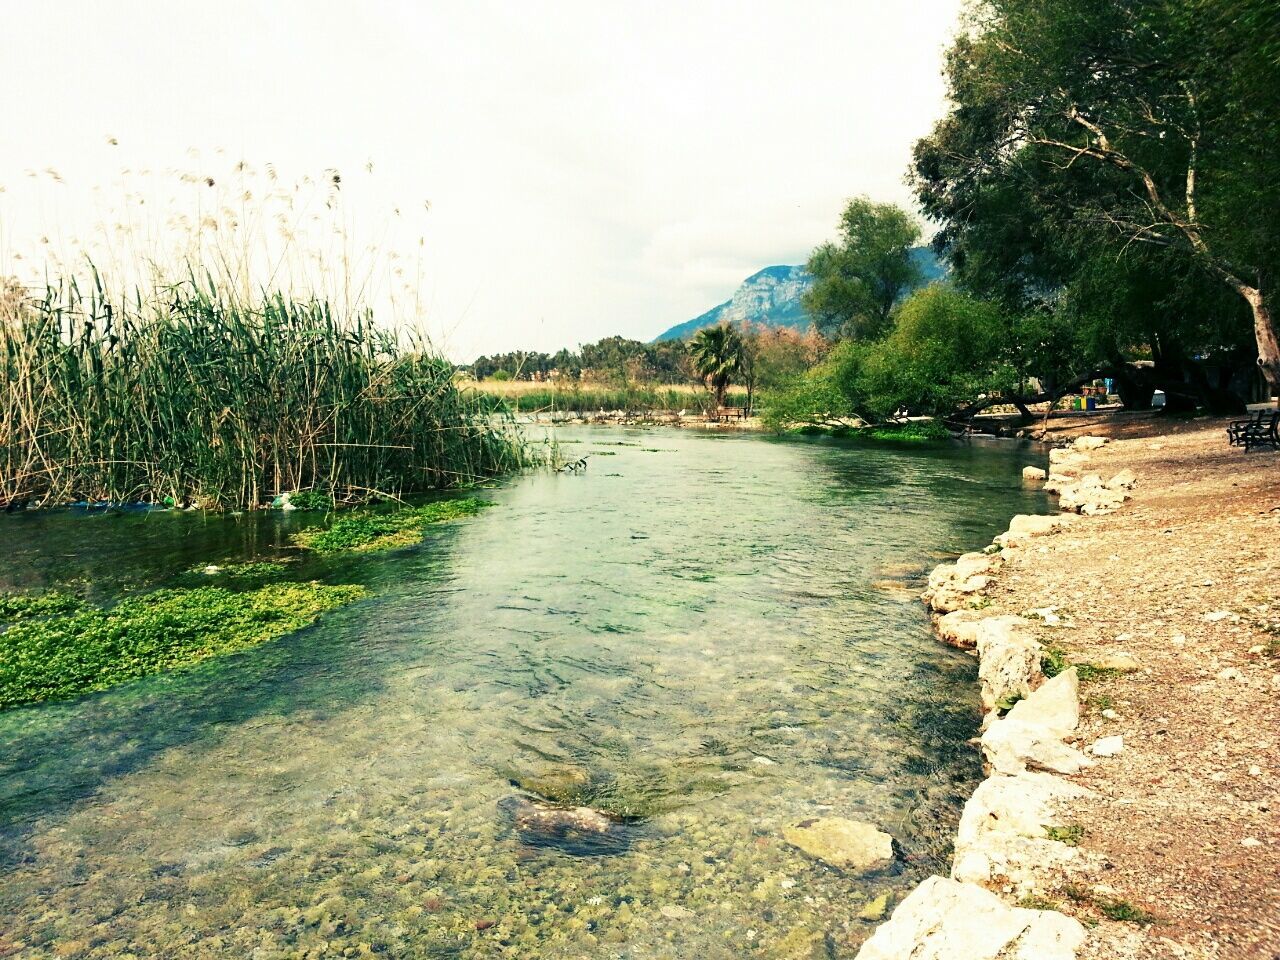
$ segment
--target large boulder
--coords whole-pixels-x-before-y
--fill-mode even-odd
[[[1083,436],[1076,438],[1072,446],[1075,451],[1086,453],[1098,449],[1109,442],[1109,438],[1094,436]]]
[[[1029,695],[1042,674],[1040,664],[1042,650],[1038,641],[1025,629],[1026,621],[1017,616],[997,616],[984,619],[976,626],[976,648],[980,657],[979,676],[983,706],[989,711],[1004,701],[1021,699]]]
[[[1045,470],[1041,468],[1033,466],[1025,466],[1022,472],[1022,479],[1029,481],[1044,481],[1047,475]]]
[[[1114,512],[1129,498],[1129,494],[1122,488],[1110,488],[1102,483],[1097,474],[1090,474],[1077,483],[1064,486],[1058,489],[1059,499],[1059,507],[1063,510],[1089,515],[1098,515]]]
[[[884,868],[892,863],[894,855],[892,838],[870,824],[839,817],[824,817],[807,820],[784,829],[783,834],[785,840],[811,857],[843,869],[866,871]]]
[[[1122,470],[1106,482],[1105,486],[1109,489],[1113,490],[1132,489],[1137,483],[1137,475],[1131,470],[1126,468]]]
[[[1051,466],[1059,465],[1078,465],[1084,463],[1089,459],[1081,453],[1069,448],[1056,448],[1049,451],[1049,462]]]
[[[934,876],[922,881],[862,947],[855,960],[1073,960],[1086,935],[1079,921],[1053,911],[1040,911],[1008,906],[996,895],[978,886]]]
[[[940,613],[946,613],[968,607],[973,596],[987,587],[990,581],[988,574],[1002,562],[998,556],[981,553],[967,553],[954,562],[937,566],[930,574],[922,598],[931,608]]]
[[[957,609],[938,618],[935,623],[935,629],[940,639],[947,644],[961,649],[972,650],[976,648],[978,625],[988,617],[982,612],[971,609]]]
[[[1029,770],[1054,772],[1069,775],[1077,774],[1092,763],[1083,753],[1062,741],[1077,728],[1079,721],[1079,697],[1077,670],[1072,667],[1046,682],[1014,706],[1007,716],[994,722],[982,735],[980,743],[987,766],[995,773],[1013,775]]]
[[[1061,810],[1068,801],[1090,796],[1090,791],[1046,773],[1024,772],[1013,775],[995,774],[980,784],[964,807],[957,832],[952,870],[952,879],[983,884],[998,882],[1012,886],[1020,894],[1037,890],[1045,870],[1058,866],[1064,867],[1081,858],[1078,848],[1048,838],[1047,828],[1066,826]]]
[[[1045,535],[1069,524],[1076,518],[1058,513],[1057,515],[1017,515],[1012,518],[1008,530],[995,538],[995,542],[1003,547],[1022,542],[1028,538]]]
[[[1051,735],[1064,739],[1077,729],[1080,717],[1078,673],[1076,667],[1070,667],[1045,682],[1027,697],[1016,704],[1009,713],[1007,719],[1030,725],[1043,726]]]

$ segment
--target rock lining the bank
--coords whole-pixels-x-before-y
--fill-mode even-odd
[[[1072,524],[1078,517],[1110,512],[1122,506],[1138,479],[1127,469],[1104,482],[1098,473],[1084,474],[1090,452],[1107,443],[1104,437],[1079,437],[1070,448],[1051,450],[1048,488],[1059,493],[1063,514],[1016,516],[986,551],[966,554],[931,571],[922,598],[934,613],[940,640],[977,653],[984,717],[979,743],[988,775],[966,804],[957,830],[951,878],[930,877],[916,887],[857,953],[860,960],[1072,960],[1086,938],[1080,921],[1052,910],[1029,909],[1007,903],[1000,895],[1034,901],[1049,871],[1095,873],[1102,865],[1060,837],[1070,828],[1062,813],[1069,802],[1093,797],[1091,791],[1066,779],[1097,761],[1070,743],[1080,723],[1079,680],[1075,667],[1047,679],[1040,665],[1045,652],[1026,617],[982,614],[982,595],[1012,553]]]

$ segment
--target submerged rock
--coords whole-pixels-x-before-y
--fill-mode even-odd
[[[887,912],[891,897],[890,891],[886,891],[875,898],[867,902],[857,914],[860,919],[873,922],[881,920]]]
[[[564,808],[541,804],[524,798],[517,798],[508,805],[517,830],[554,835],[575,832],[581,834],[607,834],[616,826],[615,821],[599,811],[585,806]]]
[[[893,842],[892,837],[867,823],[839,817],[825,817],[807,820],[783,830],[785,840],[811,857],[842,869],[865,870],[879,869],[888,865],[894,860]]]
[[[975,885],[934,876],[926,879],[899,905],[888,922],[879,927],[857,954],[857,960],[1071,960],[1084,940],[1085,930],[1077,920],[1052,911],[1041,911],[1007,906],[994,894]]]

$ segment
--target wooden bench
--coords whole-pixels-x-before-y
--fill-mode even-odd
[[[745,407],[719,407],[708,417],[714,422],[730,422],[734,420],[741,420],[749,418],[749,410]]]
[[[1280,411],[1258,410],[1255,415],[1247,419],[1234,421],[1227,426],[1228,441],[1231,446],[1242,446],[1247,453],[1257,447],[1269,447],[1280,450]]]

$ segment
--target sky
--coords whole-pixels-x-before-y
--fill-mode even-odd
[[[7,129],[0,156],[0,271],[29,271],[45,249],[74,260],[68,249],[130,205],[155,239],[178,210],[195,210],[208,173],[225,203],[232,164],[243,159],[261,184],[265,169],[291,185],[312,177],[312,205],[323,204],[328,171],[339,171],[343,246],[380,261],[395,251],[402,274],[368,280],[383,298],[393,285],[416,288],[414,303],[435,343],[456,360],[508,349],[553,350],[615,334],[646,340],[726,299],[743,279],[768,264],[803,262],[812,247],[832,236],[843,201],[855,194],[914,206],[904,180],[912,145],[943,112],[942,54],[955,26],[961,0],[806,2],[361,2],[133,2],[4,0],[5,44],[0,63],[0,105]]]

